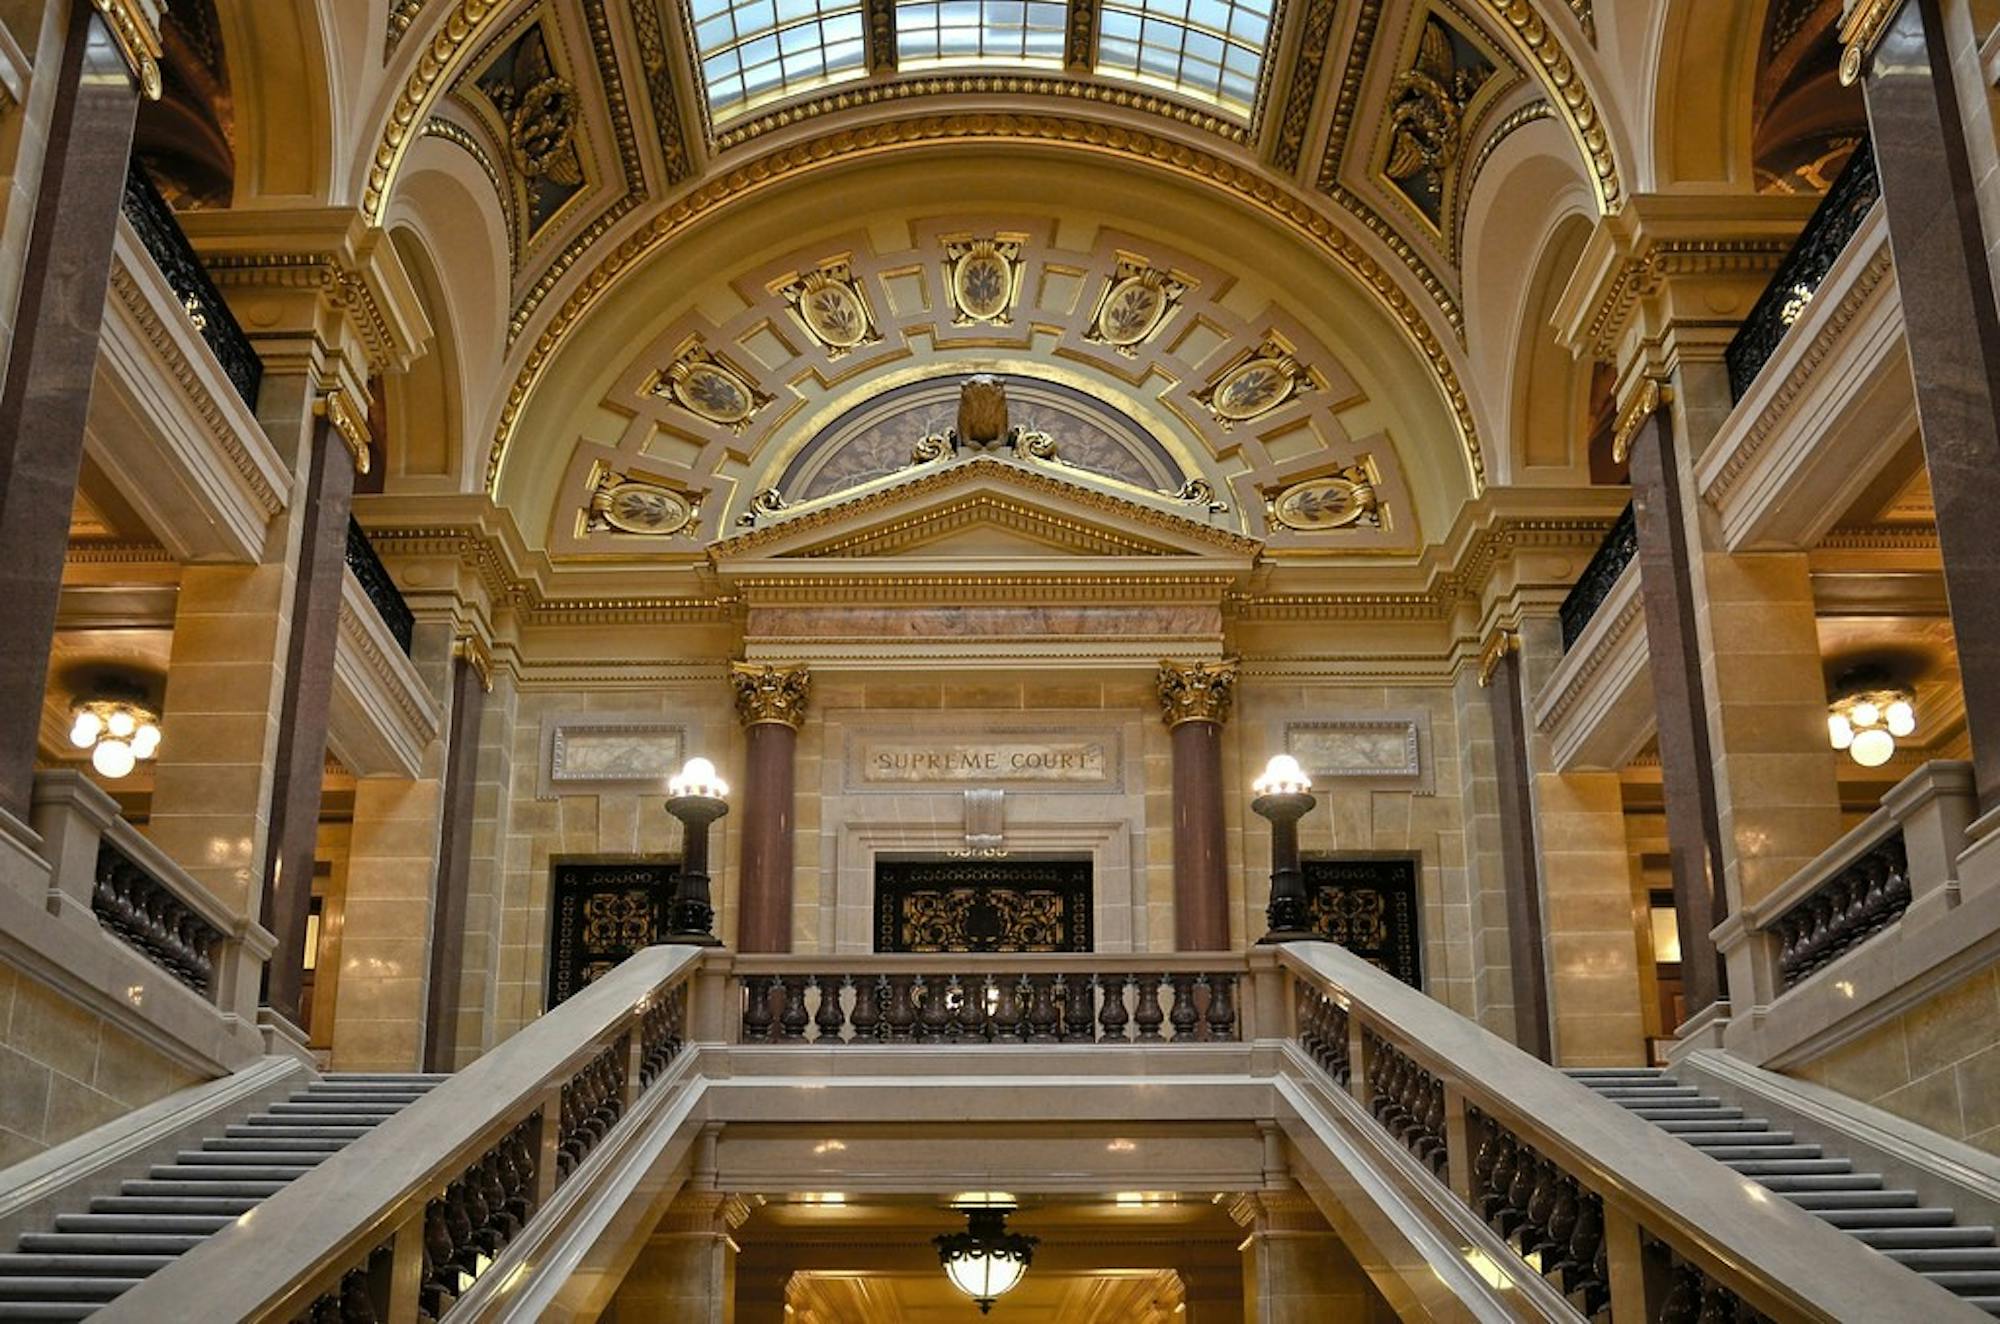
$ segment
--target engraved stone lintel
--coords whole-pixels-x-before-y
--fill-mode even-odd
[[[802,725],[810,694],[811,677],[808,665],[779,666],[736,662],[731,664],[730,680],[740,721],[746,726],[762,724],[781,724],[796,730]]]
[[[1228,720],[1233,702],[1233,692],[1239,669],[1239,659],[1230,658],[1215,662],[1185,662],[1163,659],[1159,664],[1157,685],[1165,722],[1169,729],[1191,721],[1206,721],[1220,726]]]

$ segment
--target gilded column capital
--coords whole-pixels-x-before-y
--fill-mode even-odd
[[[464,660],[478,678],[483,692],[490,693],[493,688],[494,661],[488,644],[475,632],[467,632],[459,635],[454,641],[453,650],[454,657]]]
[[[1624,463],[1629,459],[1631,447],[1639,431],[1654,414],[1673,402],[1672,386],[1658,377],[1648,375],[1641,380],[1633,395],[1618,416],[1614,429],[1613,456],[1615,462]]]
[[[1902,5],[1902,0],[1848,0],[1838,35],[1843,51],[1839,67],[1839,81],[1844,86],[1851,86],[1860,80],[1866,58],[1878,43]]]
[[[163,50],[158,30],[159,10],[157,0],[92,0],[93,7],[101,17],[124,62],[129,66],[145,99],[156,101],[162,96],[162,77],[158,62]]]
[[[1222,725],[1230,715],[1240,660],[1232,658],[1214,662],[1182,662],[1164,659],[1159,664],[1157,684],[1164,720],[1169,729],[1194,720]]]
[[[325,419],[346,447],[357,473],[366,475],[370,469],[370,433],[364,409],[357,407],[344,388],[336,387],[322,393],[315,403],[315,413]]]
[[[743,725],[782,724],[796,730],[802,724],[810,695],[811,677],[809,666],[802,664],[787,666],[732,662],[730,676],[739,718]]]

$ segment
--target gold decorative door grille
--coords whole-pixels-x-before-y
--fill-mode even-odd
[[[875,948],[878,952],[913,953],[958,952],[1086,952],[1092,950],[1092,865],[1090,861],[978,860],[974,861],[880,861],[876,865]]]
[[[546,1006],[554,1007],[631,955],[654,942],[665,929],[664,916],[678,869],[678,861],[668,856],[620,860],[558,861],[552,864],[550,940]]]
[[[1418,860],[1414,857],[1357,855],[1309,858],[1302,861],[1309,908],[1309,928],[1416,988],[1423,987],[1418,890]]]

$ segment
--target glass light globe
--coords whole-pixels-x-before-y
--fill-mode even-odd
[[[1851,724],[1846,716],[1840,713],[1831,713],[1828,718],[1828,727],[1831,746],[1836,751],[1848,749],[1853,742],[1855,733]]]
[[[1882,719],[1879,707],[1871,701],[1862,701],[1854,705],[1850,715],[1852,724],[1857,728],[1873,727]]]
[[[1258,794],[1289,794],[1309,791],[1312,783],[1295,757],[1287,753],[1280,753],[1270,759],[1263,774],[1253,784],[1253,790]]]
[[[727,796],[727,784],[720,779],[714,764],[705,757],[696,756],[687,760],[679,774],[669,779],[668,790],[672,796],[697,795],[720,799]]]
[[[1027,1266],[1018,1259],[1006,1254],[988,1251],[977,1251],[946,1265],[946,1274],[953,1284],[976,1301],[989,1302],[1013,1289],[1021,1280]]]
[[[1905,700],[1897,700],[1887,705],[1884,715],[1888,729],[1894,737],[1906,737],[1912,734],[1916,727],[1916,720],[1912,704]]]
[[[1884,764],[1893,756],[1896,747],[1894,737],[1886,730],[1874,728],[1858,732],[1855,736],[1849,751],[1856,763],[1864,767],[1878,767]]]
[[[97,714],[88,710],[77,711],[69,736],[72,745],[80,749],[89,748],[103,729],[102,721]]]
[[[124,740],[113,738],[100,741],[92,751],[91,762],[97,772],[109,779],[121,778],[132,772],[136,762],[132,746]]]
[[[152,758],[157,752],[162,736],[160,728],[154,723],[148,722],[140,725],[134,735],[132,742],[134,755],[141,760]]]
[[[121,740],[129,739],[135,733],[137,721],[131,712],[122,708],[112,710],[107,720],[107,727],[111,735]]]

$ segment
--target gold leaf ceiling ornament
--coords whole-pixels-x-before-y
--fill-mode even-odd
[[[1556,32],[1528,0],[1483,0],[1484,7],[1502,20],[1531,55],[1587,162],[1601,216],[1612,214],[1623,208],[1624,196],[1616,158],[1608,133],[1588,88]]]
[[[1450,351],[1432,328],[1423,307],[1404,290],[1397,275],[1374,256],[1368,245],[1344,228],[1345,216],[1330,215],[1260,169],[1142,128],[1045,114],[982,111],[922,116],[831,131],[821,136],[793,141],[699,182],[632,229],[583,273],[522,356],[489,443],[483,490],[496,497],[508,447],[528,401],[560,349],[597,304],[651,254],[725,208],[815,171],[927,144],[1005,141],[1052,144],[1135,162],[1228,194],[1293,232],[1346,270],[1390,317],[1424,361],[1452,416],[1472,495],[1484,492],[1486,476],[1478,429]]]

